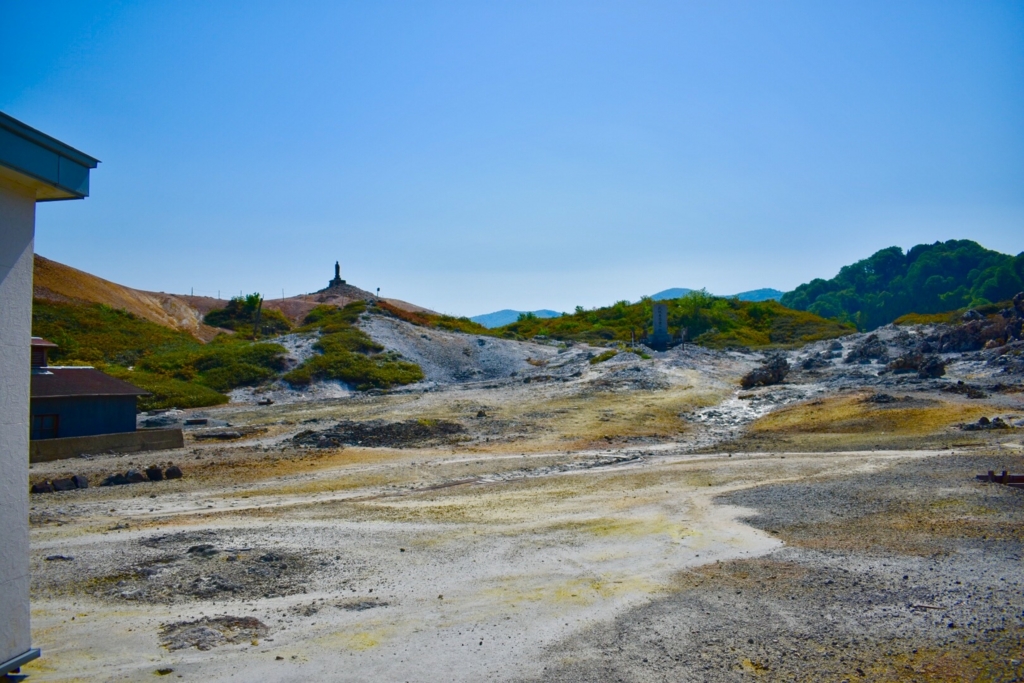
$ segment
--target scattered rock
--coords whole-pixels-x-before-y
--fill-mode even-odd
[[[830,367],[831,364],[827,356],[819,352],[813,354],[801,362],[800,367],[805,370],[810,370]]]
[[[164,478],[163,472],[161,468],[157,466],[151,466],[146,469],[145,473],[147,477],[150,481],[162,481]]]
[[[305,430],[292,437],[292,442],[299,446],[319,448],[338,447],[345,445],[358,445],[366,447],[391,447],[400,448],[454,442],[466,429],[459,423],[443,420],[418,419],[399,422],[369,421],[365,422],[345,421],[339,422],[332,428],[323,431]]]
[[[166,469],[164,473],[164,477],[169,480],[174,479],[179,479],[183,477],[183,472],[179,467],[175,465],[171,465]]]
[[[52,481],[52,486],[55,491],[67,491],[74,490],[76,488],[74,481],[70,478],[60,478]]]
[[[116,473],[109,476],[101,483],[101,486],[105,486],[126,485],[131,483],[124,474]]]
[[[81,489],[85,489],[89,487],[88,480],[84,475],[73,475],[71,478],[77,488]]]
[[[767,386],[782,383],[790,370],[789,362],[781,355],[775,355],[767,359],[762,366],[753,370],[745,375],[741,379],[741,386],[745,389],[749,389],[756,386]]]
[[[57,554],[55,555],[50,555],[45,558],[46,561],[73,561],[74,557]]]
[[[1009,429],[1013,428],[1000,417],[996,417],[990,420],[989,418],[983,416],[975,423],[964,424],[959,427],[964,431],[971,431],[994,430]]]
[[[141,483],[147,481],[146,477],[142,473],[137,470],[133,469],[129,469],[124,475],[128,482],[129,483]]]
[[[846,364],[857,363],[866,364],[874,360],[885,360],[888,356],[888,350],[886,346],[879,338],[877,334],[871,334],[866,337],[849,352],[844,360]]]
[[[921,379],[938,378],[944,376],[946,369],[946,361],[936,356],[926,356],[918,366],[918,374]]]
[[[223,644],[234,644],[257,639],[269,633],[267,626],[254,617],[219,616],[221,617],[206,617],[196,620],[164,624],[160,630],[161,645],[171,651],[193,647],[204,651]]]
[[[32,485],[31,489],[31,493],[53,493],[55,490],[52,484],[48,481],[44,481]]]
[[[979,399],[986,398],[987,394],[979,388],[968,384],[959,379],[956,384],[949,384],[943,387],[941,392],[965,395],[970,399]]]
[[[240,439],[243,435],[241,431],[235,430],[216,430],[218,431],[200,432],[194,433],[194,438],[197,440],[229,440]]]

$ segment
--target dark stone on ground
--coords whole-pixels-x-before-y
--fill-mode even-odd
[[[378,420],[365,422],[345,421],[338,422],[334,427],[323,431],[305,430],[292,437],[294,445],[318,448],[334,448],[346,445],[355,445],[367,447],[411,447],[434,444],[450,443],[458,439],[465,429],[461,424],[444,420],[419,419],[400,422],[386,422]]]
[[[124,475],[126,480],[130,483],[141,483],[146,481],[146,477],[142,473],[137,470],[133,469],[129,469]]]
[[[767,359],[762,366],[753,370],[745,375],[741,379],[741,386],[746,389],[758,386],[767,386],[782,383],[789,372],[790,366],[786,359],[780,355],[775,355]]]
[[[145,474],[150,481],[161,481],[164,477],[163,472],[160,467],[156,466],[151,466],[145,470]]]
[[[165,478],[169,480],[174,479],[178,479],[182,478],[183,474],[181,469],[177,465],[172,465],[166,469],[164,473]]]
[[[885,360],[888,356],[888,350],[885,344],[880,340],[876,334],[871,334],[866,337],[849,352],[844,360],[845,363],[868,363],[872,360]]]
[[[71,478],[77,488],[81,489],[85,489],[89,487],[88,479],[83,475],[75,475],[71,477]]]
[[[74,481],[70,478],[60,478],[52,481],[52,485],[55,491],[67,491],[74,490],[76,488]]]

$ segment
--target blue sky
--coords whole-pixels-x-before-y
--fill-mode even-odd
[[[102,160],[88,200],[40,205],[37,216],[37,252],[132,287],[171,292],[295,294],[323,288],[339,258],[345,278],[359,286],[449,313],[472,315],[503,308],[572,310],[682,285],[726,293],[762,287],[790,288],[888,246],[965,237],[1010,254],[1024,250],[1024,2],[253,2],[95,2],[7,2],[0,28],[0,109]]]

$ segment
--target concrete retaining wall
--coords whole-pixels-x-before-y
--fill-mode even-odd
[[[182,448],[184,444],[181,428],[170,429],[146,429],[130,432],[89,436],[38,440],[30,441],[30,462],[36,463],[76,457],[83,454],[124,453]]]

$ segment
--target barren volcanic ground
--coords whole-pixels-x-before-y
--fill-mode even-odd
[[[154,675],[191,680],[480,681],[1021,680],[1024,675],[1023,491],[973,479],[980,471],[1023,470],[1021,378],[983,354],[950,354],[946,378],[928,379],[880,373],[881,363],[842,364],[841,357],[865,341],[861,335],[788,353],[795,370],[784,384],[742,391],[738,381],[761,357],[684,347],[645,360],[628,353],[592,366],[593,348],[524,344],[473,360],[490,341],[466,337],[431,357],[429,333],[389,326],[377,328],[378,339],[425,366],[427,382],[400,391],[190,411],[230,426],[188,429],[185,450],[138,455],[104,455],[32,466],[32,481],[75,473],[88,475],[93,488],[32,497],[34,639],[44,656],[24,669],[32,680],[150,680]],[[179,480],[97,488],[101,478],[124,469],[174,461],[186,474]],[[1009,428],[965,430],[958,426],[1000,416]],[[896,351],[905,333],[891,329],[879,336]]]

